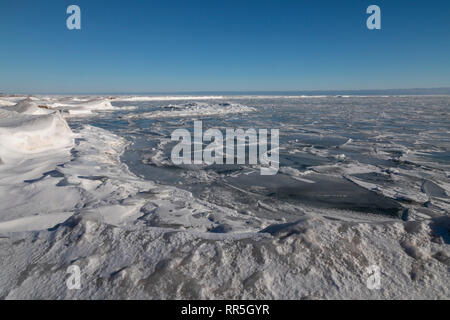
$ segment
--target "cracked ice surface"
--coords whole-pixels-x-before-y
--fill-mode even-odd
[[[43,96],[27,97],[1,96],[0,101],[0,293],[0,298],[100,299],[105,298],[216,298],[321,299],[366,298],[370,299],[449,298],[449,206],[450,98],[446,96],[372,97],[265,97],[261,96],[157,97]],[[192,128],[194,120],[203,120],[204,128],[280,128],[280,170],[277,176],[261,177],[258,166],[239,165],[175,166],[170,162],[170,133],[177,128]],[[82,270],[82,290],[66,290],[67,266],[77,264]],[[368,290],[366,268],[377,264],[381,269],[381,290]]]

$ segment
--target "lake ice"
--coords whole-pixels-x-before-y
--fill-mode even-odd
[[[0,96],[0,298],[93,298],[194,298],[311,299],[368,298],[449,298],[450,129],[450,96],[355,96],[345,97],[245,96],[149,97],[135,96],[38,96],[30,97]],[[169,137],[176,128],[191,129],[195,120],[202,120],[204,128],[280,129],[280,170],[276,176],[260,176],[258,165],[174,165],[169,158],[174,143]],[[83,274],[81,290],[68,290],[66,286],[67,268],[75,263]],[[382,273],[381,290],[371,290],[366,287],[367,267],[378,264]]]

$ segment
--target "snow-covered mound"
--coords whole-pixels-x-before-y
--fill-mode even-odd
[[[0,158],[3,163],[22,157],[26,155],[39,153],[54,149],[58,149],[71,146],[73,142],[71,130],[66,122],[59,113],[45,114],[44,115],[26,114],[0,109]],[[30,111],[27,104],[24,107],[25,112]]]
[[[16,103],[9,100],[0,101],[0,108],[25,114],[30,114],[35,115],[52,113],[56,111],[59,111],[66,115],[91,115],[97,111],[108,111],[118,109],[111,105],[110,99],[99,98],[93,99],[81,99],[77,98],[69,99],[65,97],[43,97],[39,98],[33,97],[28,97],[28,98],[20,100]]]
[[[2,99],[0,99],[0,107],[8,106],[12,106],[16,104],[15,103],[11,101]]]
[[[6,107],[4,108],[5,110],[14,111],[18,113],[24,114],[35,115],[39,115],[52,113],[55,111],[50,110],[48,107],[44,106],[40,106],[35,102],[31,99],[27,99],[23,100],[12,106]]]
[[[448,299],[448,250],[433,241],[433,230],[424,222],[397,222],[373,224],[357,223],[306,216],[293,223],[273,225],[255,234],[244,237],[224,240],[221,234],[204,234],[150,227],[144,223],[136,229],[119,228],[92,217],[77,215],[51,229],[33,233],[17,233],[0,240],[0,252],[8,252],[8,259],[0,259],[0,298],[13,299],[303,299]],[[66,286],[67,268],[72,265],[79,266],[82,276],[80,290],[68,290]],[[380,289],[375,290],[368,287],[371,266],[380,267]]]

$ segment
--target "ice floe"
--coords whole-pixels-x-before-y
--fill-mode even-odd
[[[255,109],[244,105],[239,104],[225,103],[212,104],[201,102],[193,102],[180,105],[170,105],[165,107],[161,110],[154,111],[135,114],[130,114],[123,117],[128,118],[154,118],[183,117],[202,116],[221,115],[239,113],[246,113],[255,111]]]
[[[179,96],[115,96],[110,98],[114,101],[121,101],[134,102],[157,101],[168,101],[191,100],[217,100],[225,98],[222,96],[183,96],[177,95]]]

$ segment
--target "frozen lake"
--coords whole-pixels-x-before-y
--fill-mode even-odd
[[[213,203],[235,209],[245,214],[280,219],[297,219],[296,214],[292,215],[292,206],[302,208],[326,208],[370,214],[377,214],[406,219],[408,214],[415,214],[433,216],[448,211],[450,127],[450,99],[446,97],[411,96],[383,97],[248,97],[231,96],[220,99],[205,100],[207,104],[220,108],[229,103],[247,106],[256,110],[251,112],[204,115],[192,109],[193,105],[204,103],[190,100],[156,101],[122,101],[113,103],[118,106],[136,105],[136,110],[124,110],[87,119],[68,121],[74,126],[88,123],[111,131],[132,142],[121,158],[134,173],[146,179],[188,190],[195,196]],[[275,177],[263,177],[251,165],[174,166],[170,159],[170,154],[175,142],[170,141],[171,132],[179,128],[193,129],[194,120],[202,120],[204,129],[217,128],[225,132],[226,128],[280,129],[280,171]],[[290,206],[287,212],[282,208],[287,202]],[[181,115],[177,115],[178,110],[187,110]]]
[[[0,298],[43,299],[330,299],[444,299],[449,296],[450,164],[450,96],[358,96],[346,97],[234,96],[159,97],[39,96],[31,97],[1,96],[0,104]],[[171,134],[176,129],[192,130],[196,120],[203,121],[203,129],[279,129],[279,170],[277,175],[261,176],[259,165],[174,165],[171,160]],[[67,269],[76,265],[83,276],[81,290],[67,290]],[[368,268],[378,266],[382,273],[382,289],[370,290],[366,284]]]

